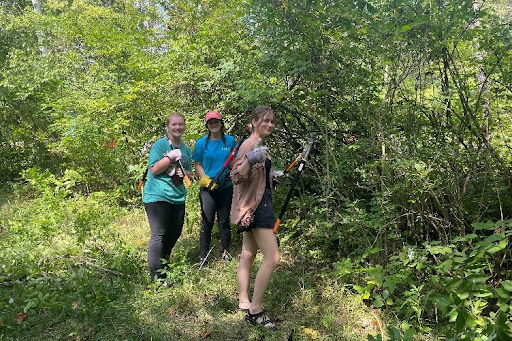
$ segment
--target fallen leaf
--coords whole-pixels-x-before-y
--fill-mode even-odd
[[[73,301],[72,303],[72,307],[73,309],[77,309],[80,305],[81,304],[77,301]]]
[[[16,323],[20,324],[29,316],[25,313],[19,313],[16,317],[15,322],[16,320]]]
[[[167,311],[168,315],[174,315],[174,309],[171,307],[169,307]]]
[[[207,330],[203,332],[202,338],[209,338],[211,336],[211,332],[208,330]]]

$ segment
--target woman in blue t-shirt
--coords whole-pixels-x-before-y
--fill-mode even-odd
[[[230,219],[229,218],[233,189],[232,183],[228,177],[229,170],[226,170],[224,175],[220,177],[218,183],[211,188],[208,188],[212,180],[219,172],[222,168],[229,155],[236,145],[235,141],[233,137],[224,133],[224,125],[220,113],[216,111],[209,111],[205,117],[205,123],[208,130],[208,134],[199,139],[196,144],[193,155],[193,159],[195,162],[195,170],[200,179],[200,201],[202,216],[202,225],[200,239],[200,258],[201,264],[204,264],[209,251],[213,226],[217,215],[220,231],[221,245],[223,250],[222,259],[227,261],[231,258],[228,251],[231,239]]]
[[[191,169],[190,163],[191,157],[190,149],[182,142],[181,138],[185,129],[185,118],[181,115],[173,112],[167,120],[168,137],[164,137],[156,141],[150,151],[147,178],[144,189],[143,200],[149,223],[151,232],[148,250],[148,260],[150,275],[152,280],[160,279],[165,280],[165,273],[162,273],[162,259],[168,260],[172,249],[181,234],[185,215],[185,202],[187,190],[183,184],[184,172],[189,173]]]

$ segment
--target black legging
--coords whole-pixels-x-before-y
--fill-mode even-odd
[[[204,188],[200,188],[200,201],[202,216],[202,226],[200,238],[200,254],[201,258],[205,258],[209,250],[210,246],[212,231],[215,220],[216,213],[220,229],[220,233],[221,243],[223,250],[229,250],[231,238],[231,232],[229,218],[233,191],[233,187],[229,186],[221,190],[209,191]]]
[[[161,201],[161,202],[144,203],[150,227],[151,233],[148,250],[148,262],[151,279],[160,278],[164,278],[160,270],[162,269],[162,259],[168,260],[172,249],[181,234],[184,221],[185,211],[185,204],[175,204]]]

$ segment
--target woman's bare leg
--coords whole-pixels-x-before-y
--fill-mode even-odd
[[[243,232],[243,240],[242,249],[241,253],[240,260],[237,270],[237,282],[239,298],[239,308],[245,309],[249,309],[250,303],[251,301],[249,297],[249,287],[252,264],[253,264],[257,251],[257,245],[252,232],[253,231]]]
[[[262,306],[263,298],[272,274],[274,270],[280,262],[280,254],[277,242],[277,239],[272,229],[262,228],[251,229],[253,239],[263,254],[263,260],[258,270],[255,280],[254,287],[254,291],[250,307],[250,312],[253,314],[262,311]]]

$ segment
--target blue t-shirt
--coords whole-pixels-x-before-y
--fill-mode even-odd
[[[210,138],[205,148],[207,136],[204,136],[197,141],[196,144],[193,155],[193,160],[201,163],[206,175],[212,178],[214,178],[222,168],[230,153],[236,146],[235,140],[232,136],[225,134],[225,143],[222,139],[214,140]],[[233,185],[229,179],[221,187],[227,187]],[[225,170],[224,175],[219,179],[222,184],[223,178],[227,177],[228,170]]]
[[[162,201],[180,204],[185,202],[187,190],[181,182],[177,187],[166,171],[156,175],[153,175],[150,170],[153,165],[163,157],[165,153],[173,149],[167,137],[165,137],[156,141],[149,153],[149,158],[147,178],[144,189],[143,202],[146,203]],[[182,154],[181,161],[184,168],[189,171],[191,170],[191,151],[183,142],[179,148]]]

